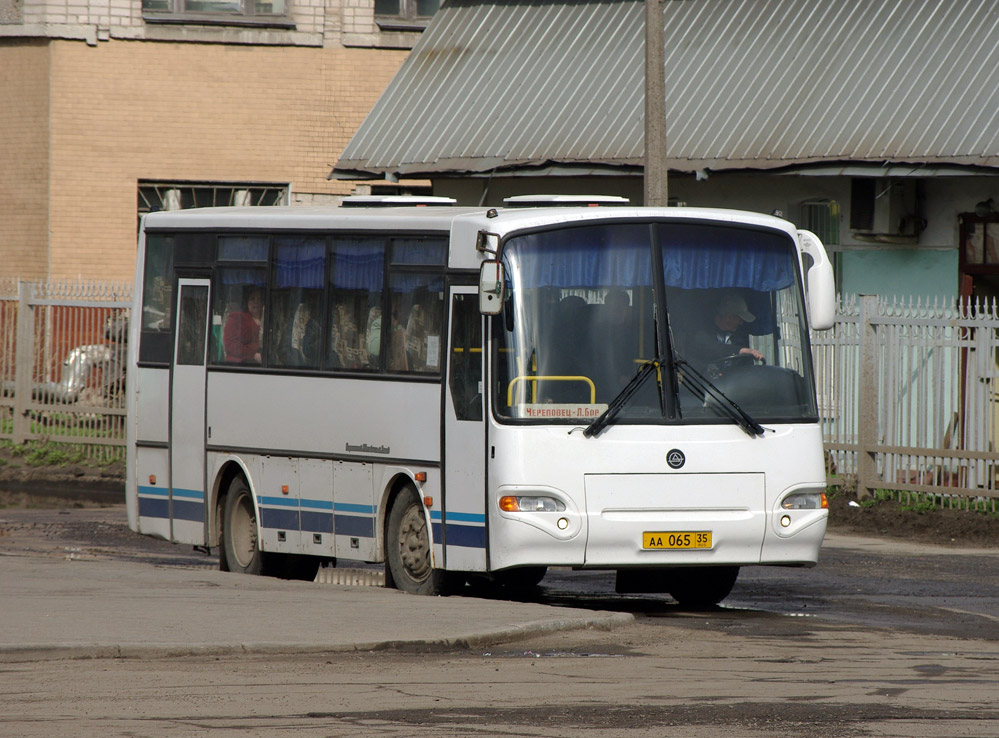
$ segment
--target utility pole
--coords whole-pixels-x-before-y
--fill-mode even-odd
[[[668,203],[668,192],[666,150],[664,43],[664,0],[644,0],[645,14],[645,62],[644,201],[645,206],[665,207]]]

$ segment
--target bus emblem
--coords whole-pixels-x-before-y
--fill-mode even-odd
[[[670,468],[677,469],[681,468],[685,462],[685,456],[681,450],[677,449],[672,449],[667,454],[666,460]]]

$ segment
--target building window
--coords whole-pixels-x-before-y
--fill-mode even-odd
[[[289,186],[285,184],[239,183],[156,182],[140,180],[138,191],[138,215],[165,210],[175,210],[205,207],[234,206],[264,206],[287,205],[289,201]]]
[[[142,0],[143,17],[146,21],[215,23],[228,24],[251,24],[291,26],[288,4],[288,0]]]
[[[374,0],[374,8],[376,21],[381,28],[396,30],[418,30],[426,27],[432,16],[440,9],[440,0]]]
[[[841,210],[838,202],[830,199],[815,199],[806,201],[801,204],[801,211],[800,222],[803,228],[812,232],[827,246],[836,246],[840,244],[840,230]]]

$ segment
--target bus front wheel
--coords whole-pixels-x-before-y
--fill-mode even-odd
[[[415,490],[410,486],[399,494],[393,502],[389,514],[386,539],[386,567],[389,580],[396,588],[411,594],[434,595],[442,593],[445,573],[432,567],[430,537],[422,504]]]
[[[729,595],[737,579],[739,572],[739,566],[718,566],[716,567],[697,567],[669,569],[667,577],[667,591],[683,608],[696,609],[711,607],[719,603]]]
[[[245,481],[240,477],[235,477],[229,486],[224,505],[222,532],[225,561],[229,571],[257,575],[264,573],[264,553],[259,550],[258,543],[259,528],[252,497]]]

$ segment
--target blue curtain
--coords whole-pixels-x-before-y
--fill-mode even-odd
[[[648,226],[642,224],[576,227],[525,235],[508,241],[504,250],[504,259],[507,263],[508,272],[519,272],[520,287],[527,288],[555,286],[565,288],[627,287],[647,285],[651,284],[651,257]]]
[[[795,282],[795,264],[793,244],[787,237],[776,233],[729,227],[688,224],[665,224],[658,227],[660,238],[663,245],[665,282],[667,286],[688,289],[744,288],[764,292],[770,292],[786,288]]]
[[[362,290],[374,292],[382,290],[384,270],[384,244],[382,240],[367,239],[359,240],[339,240],[335,242],[332,257],[332,286],[337,289]]]
[[[276,260],[274,273],[275,287],[280,288],[293,287],[311,289],[323,289],[325,273],[325,239],[301,238],[281,238],[276,241]]]
[[[447,257],[447,239],[440,238],[424,239],[394,239],[392,245],[392,264],[431,265],[445,265]]]
[[[512,238],[503,250],[508,269],[514,264],[523,288],[553,286],[567,288],[589,288],[649,286],[651,282],[650,229],[648,224],[609,224],[568,228]],[[795,253],[792,242],[783,234],[708,224],[668,224],[656,224],[664,253],[664,273],[667,286],[688,289],[742,288],[768,292],[788,287],[795,282]]]

